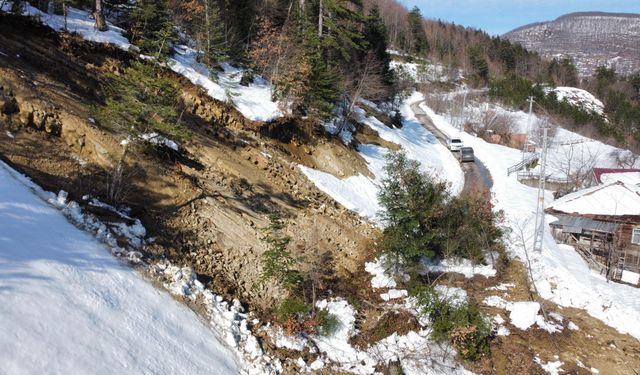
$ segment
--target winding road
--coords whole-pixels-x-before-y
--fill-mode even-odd
[[[475,162],[470,163],[468,162],[460,164],[464,172],[465,180],[463,191],[465,193],[481,193],[490,190],[493,185],[493,181],[490,173],[484,164],[480,160],[476,158]],[[417,118],[423,125],[429,131],[447,148],[447,136],[435,126],[428,115],[420,108],[420,104],[425,101],[420,101],[415,103],[411,104],[411,108]]]

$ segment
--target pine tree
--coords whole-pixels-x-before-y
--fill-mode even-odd
[[[418,55],[424,55],[429,52],[429,45],[424,31],[423,22],[423,17],[419,8],[418,7],[414,7],[407,17],[407,22],[410,30],[410,34],[412,41],[412,52]]]
[[[170,51],[170,45],[176,38],[175,26],[172,17],[167,0],[138,0],[131,16],[131,26],[132,42],[140,46],[143,51],[152,54],[157,57],[167,55]]]
[[[389,85],[392,83],[393,79],[390,68],[391,57],[387,51],[388,50],[387,35],[387,29],[381,17],[377,4],[375,4],[366,19],[364,34],[370,51],[374,53],[375,57],[382,67],[382,73],[384,82]]]
[[[190,0],[182,2],[181,8],[181,18],[185,28],[193,38],[196,44],[196,48],[200,51],[200,60],[211,67],[215,62],[226,59],[228,52],[224,31],[224,23],[222,22],[219,4],[217,0]]]
[[[269,281],[274,281],[287,287],[291,287],[300,281],[300,273],[295,269],[298,262],[287,249],[290,242],[291,238],[282,233],[286,226],[279,213],[273,213],[269,216],[270,224],[266,229],[266,234],[263,241],[267,244],[268,248],[263,254],[262,259],[262,272],[260,278],[260,284]]]
[[[366,43],[360,30],[364,19],[361,10],[361,2],[357,0],[318,0],[317,6],[318,22],[318,36],[323,47],[330,57],[340,59],[345,62],[350,62],[353,56],[364,49]]]
[[[431,257],[438,253],[437,245],[439,240],[437,228],[444,204],[448,196],[446,192],[446,184],[434,181],[419,170],[419,164],[415,161],[409,160],[404,153],[397,152],[388,154],[385,169],[386,177],[383,181],[378,197],[380,205],[385,209],[379,214],[386,226],[383,233],[381,248],[388,264],[397,272],[414,264],[422,257]]]

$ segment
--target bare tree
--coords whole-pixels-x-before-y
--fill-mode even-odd
[[[350,116],[358,100],[366,93],[367,99],[374,100],[378,100],[384,98],[389,92],[388,88],[383,81],[383,65],[376,57],[374,53],[370,52],[366,56],[360,66],[346,82],[345,89],[345,96],[348,102],[345,112],[345,119]]]
[[[596,167],[600,155],[599,151],[586,147],[585,142],[575,143],[577,142],[568,142],[558,146],[555,150],[555,157],[550,158],[550,166],[566,177],[567,186],[569,191],[574,191],[585,187],[591,184],[592,172],[593,168]]]
[[[617,149],[610,152],[609,156],[613,158],[616,162],[617,168],[623,168],[627,169],[636,167],[639,163],[640,159],[640,155],[634,153],[628,150],[623,150]]]

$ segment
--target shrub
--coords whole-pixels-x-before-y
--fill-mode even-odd
[[[276,316],[279,321],[284,323],[288,320],[296,318],[302,315],[306,315],[311,311],[311,307],[299,298],[293,297],[284,300],[276,310]]]
[[[95,116],[101,125],[114,130],[132,133],[135,137],[146,132],[156,131],[162,133],[175,140],[181,141],[189,138],[189,132],[179,124],[177,113],[178,95],[176,82],[158,71],[153,65],[140,62],[133,62],[131,66],[125,69],[124,74],[107,74],[107,82],[101,87],[106,99],[106,106],[97,108]]]
[[[330,336],[335,333],[338,328],[340,323],[337,317],[333,314],[331,314],[327,309],[323,309],[316,312],[316,319],[318,323],[318,333],[324,336]]]
[[[489,340],[491,336],[492,329],[490,321],[480,312],[479,305],[474,301],[454,302],[442,296],[431,286],[420,285],[412,289],[411,294],[416,298],[420,313],[430,319],[432,330],[432,339],[439,341],[450,340],[464,359],[476,360],[489,351]]]

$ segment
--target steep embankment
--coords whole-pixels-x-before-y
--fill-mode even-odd
[[[299,124],[284,120],[272,125],[245,120],[233,107],[210,98],[184,78],[171,75],[181,88],[182,119],[191,134],[191,140],[181,145],[185,157],[176,158],[164,151],[144,146],[129,156],[126,180],[128,193],[123,203],[132,208],[132,215],[140,217],[156,242],[146,250],[151,254],[168,257],[180,264],[193,265],[198,272],[211,279],[219,292],[251,302],[268,305],[279,293],[275,290],[260,290],[253,287],[258,276],[260,259],[264,247],[261,228],[267,226],[267,214],[275,209],[283,212],[292,222],[290,232],[295,234],[293,245],[299,255],[329,253],[335,260],[330,272],[344,277],[358,270],[368,253],[376,230],[352,213],[338,206],[306,179],[295,166],[301,163],[313,167],[341,170],[344,175],[361,170],[364,162],[346,146],[331,138],[311,136],[318,133],[313,123]],[[118,73],[135,57],[116,48],[87,43],[78,38],[55,33],[22,18],[0,15],[0,64],[3,110],[0,138],[0,155],[49,190],[66,189],[76,201],[85,195],[104,196],[114,161],[122,151],[121,141],[128,136],[93,123],[91,116],[94,107],[103,105],[99,88],[106,72]]]
[[[625,74],[635,73],[640,67],[640,14],[626,14],[591,12],[591,13],[574,13],[563,16],[553,21],[536,23],[520,27],[505,34],[504,37],[514,42],[519,42],[528,49],[538,52],[547,57],[565,56],[573,58],[581,76],[591,76],[597,66],[604,65],[615,68],[618,73]]]

